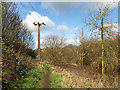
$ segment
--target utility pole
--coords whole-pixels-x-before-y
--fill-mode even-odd
[[[32,23],[36,26],[38,25],[38,58],[37,56],[39,63],[40,61],[40,26],[42,25],[46,25],[43,23],[39,23],[39,21],[36,25],[35,23],[36,22]]]
[[[101,26],[102,24],[101,30],[101,34],[102,44],[102,58],[101,56],[102,64],[102,76],[104,76],[104,48],[103,44],[104,45],[103,32],[103,16],[101,19]]]

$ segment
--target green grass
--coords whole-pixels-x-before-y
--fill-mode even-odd
[[[22,84],[22,88],[35,88],[35,84],[37,83],[37,79],[32,77],[28,77],[24,79],[23,80],[24,83]]]
[[[52,67],[54,67],[48,64],[42,63],[38,65],[40,66],[36,68],[29,71],[25,74],[23,79],[19,81],[21,82],[20,88],[43,88],[44,76],[47,72],[47,68],[48,66],[51,73],[53,71]],[[66,88],[63,86],[61,86],[62,75],[61,75],[57,73],[52,73],[50,74],[51,88]]]
[[[49,67],[49,71],[52,72],[54,70],[52,68],[53,66],[49,64],[42,63],[40,64],[46,66],[44,67]]]
[[[51,88],[65,88],[65,86],[62,86],[61,83],[62,79],[62,75],[61,75],[57,73],[52,73],[50,74]],[[49,67],[50,72],[54,71],[53,70],[52,68],[53,66],[48,64],[42,63],[41,64],[47,67]]]
[[[44,75],[45,75],[47,71],[46,68],[41,65],[40,64],[39,68],[36,68],[31,70],[25,74],[23,79],[21,81],[22,84],[21,84],[20,88],[43,88],[43,84],[42,86],[44,79]]]
[[[51,84],[51,88],[65,88],[65,86],[62,86],[61,83],[62,79],[62,75],[61,75],[57,73],[51,73],[50,78]]]

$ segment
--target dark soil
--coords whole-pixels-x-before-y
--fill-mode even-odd
[[[44,77],[44,81],[43,86],[44,90],[45,90],[46,87],[47,89],[48,90],[49,87],[50,89],[50,75],[51,71],[50,73],[48,66],[47,69],[48,71]]]

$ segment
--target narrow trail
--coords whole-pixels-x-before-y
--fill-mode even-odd
[[[46,88],[50,88],[50,73],[51,73],[49,69],[49,67],[46,67],[48,71],[44,77],[44,81],[43,86],[44,90]]]

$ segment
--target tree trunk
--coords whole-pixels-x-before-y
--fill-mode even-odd
[[[102,64],[102,77],[104,74],[104,43],[103,39],[104,41],[103,36],[103,18],[102,16],[101,23],[102,27],[101,28],[101,33],[102,45],[102,58],[101,56]]]

